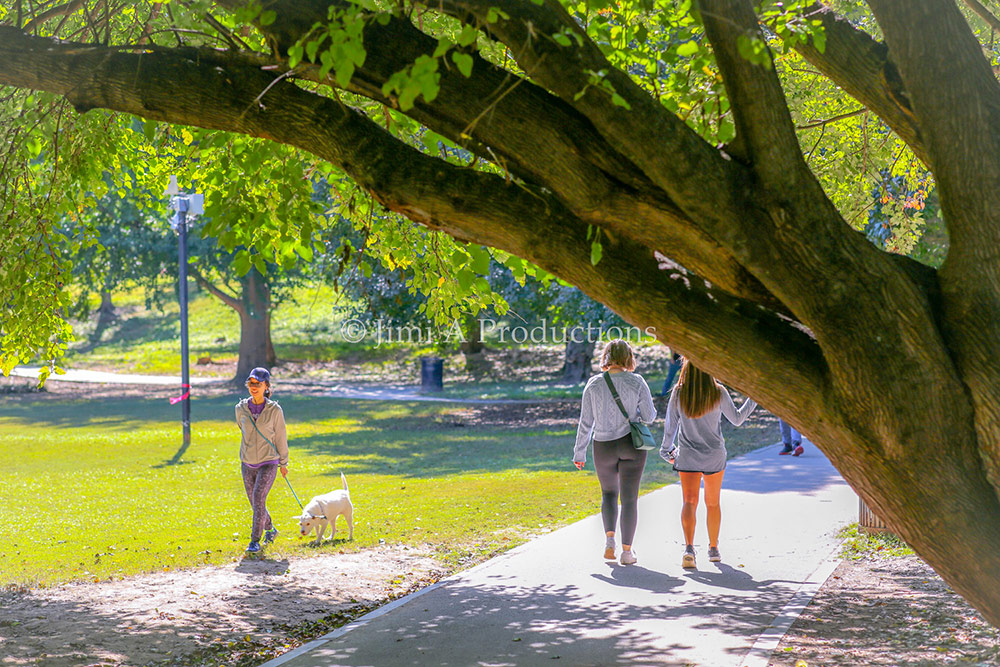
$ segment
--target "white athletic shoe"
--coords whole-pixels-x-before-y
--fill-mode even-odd
[[[637,559],[634,551],[630,549],[631,550],[623,550],[621,554],[620,561],[620,565],[632,565],[636,563]]]

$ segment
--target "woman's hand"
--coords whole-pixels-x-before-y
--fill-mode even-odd
[[[281,473],[284,478],[287,478],[287,467],[285,466],[280,466],[279,469]]]
[[[585,464],[584,462],[574,461],[574,464],[578,470],[582,470],[583,469]]]

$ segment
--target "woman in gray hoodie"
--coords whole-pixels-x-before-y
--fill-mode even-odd
[[[693,543],[700,489],[703,480],[709,542],[708,556],[711,562],[721,561],[718,544],[721,521],[720,495],[727,454],[721,430],[721,416],[725,415],[730,422],[739,427],[758,405],[749,397],[738,410],[728,391],[710,375],[685,360],[681,369],[679,382],[672,392],[667,407],[666,422],[660,454],[679,473],[683,497],[681,520],[686,545],[682,560],[682,567],[693,569],[696,565]]]
[[[279,469],[282,475],[286,477],[289,456],[285,423],[281,407],[270,398],[270,375],[267,369],[259,367],[251,371],[246,381],[250,396],[237,404],[235,410],[236,421],[241,430],[240,460],[245,489],[253,514],[250,542],[246,551],[252,554],[261,551],[260,540],[263,533],[265,543],[272,543],[278,533],[266,508],[266,499]]]

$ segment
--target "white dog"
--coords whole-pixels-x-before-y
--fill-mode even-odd
[[[331,529],[331,533],[328,539],[333,540],[336,530],[336,521],[338,516],[343,515],[347,522],[350,532],[349,539],[353,540],[353,506],[349,495],[349,491],[345,476],[341,473],[343,489],[314,497],[304,508],[301,516],[297,517],[300,527],[300,533],[303,537],[315,528],[316,534],[315,544],[320,544],[323,539],[328,523]]]

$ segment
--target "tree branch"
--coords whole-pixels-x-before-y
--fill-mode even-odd
[[[963,2],[987,23],[994,31],[1000,31],[1000,19],[996,16],[986,7],[976,0],[963,0]]]
[[[804,58],[836,84],[882,119],[911,149],[925,164],[929,163],[918,120],[914,114],[909,99],[895,64],[890,60],[887,47],[834,13],[829,7],[818,3],[807,9],[810,16],[822,21],[826,40],[825,49],[821,52],[810,42],[801,42],[794,47]]]
[[[75,12],[84,4],[85,0],[70,0],[72,1],[51,8],[39,14],[28,21],[23,28],[24,32],[29,32],[50,19],[59,16],[66,16]]]
[[[188,271],[200,286],[238,313],[243,313],[245,308],[241,300],[224,292],[204,277],[195,264],[189,264]]]
[[[765,67],[753,64],[739,53],[737,46],[740,39],[755,39],[764,42],[752,5],[746,0],[700,0],[699,4],[707,36],[712,46],[729,97],[739,139],[748,152],[745,158],[764,185],[776,189],[790,189],[803,188],[821,193],[821,189],[805,163],[785,98],[773,66]]]
[[[32,49],[23,41],[12,48],[7,60],[19,74],[17,82],[0,73],[4,81],[66,95],[80,110],[103,107],[162,121],[226,130],[266,138],[308,150],[337,165],[385,206],[429,227],[444,230],[453,236],[500,248],[521,256],[580,286],[597,298],[612,303],[624,303],[622,314],[632,321],[653,323],[662,339],[680,342],[679,348],[704,358],[710,368],[723,370],[709,359],[711,347],[733,345],[733,336],[743,342],[721,376],[750,391],[739,375],[762,377],[760,364],[775,374],[759,391],[779,401],[777,388],[791,381],[802,387],[804,396],[822,396],[822,360],[814,343],[767,310],[714,289],[709,293],[693,273],[686,281],[671,281],[658,270],[652,250],[625,237],[608,241],[606,258],[595,268],[590,262],[590,242],[586,237],[587,224],[569,211],[557,197],[540,187],[509,183],[500,176],[452,165],[423,154],[399,141],[364,115],[332,99],[319,97],[285,81],[269,91],[265,108],[248,104],[271,79],[269,74],[248,68],[200,65],[192,59],[159,52],[140,56],[78,45],[63,45],[75,54],[72,59],[61,58],[52,42],[44,39],[44,48]],[[717,316],[709,316],[704,308],[721,303]],[[34,65],[29,71],[17,67],[18,57]],[[785,337],[772,337],[768,329],[780,326]],[[790,350],[802,352],[790,358]]]
[[[635,165],[692,220],[743,263],[740,253],[753,239],[731,221],[744,217],[746,202],[738,195],[749,176],[740,166],[711,146],[624,73],[610,64],[599,48],[555,0],[546,0],[542,5],[514,0],[444,0],[437,5],[445,12],[463,21],[488,27],[489,34],[508,46],[517,63],[532,79],[553,92],[591,122],[597,132]],[[569,31],[577,40],[570,46],[560,46],[552,36]],[[493,8],[499,8],[507,16],[489,24],[488,16]],[[601,82],[608,82],[628,108],[617,103]],[[593,74],[604,71],[604,79]]]

